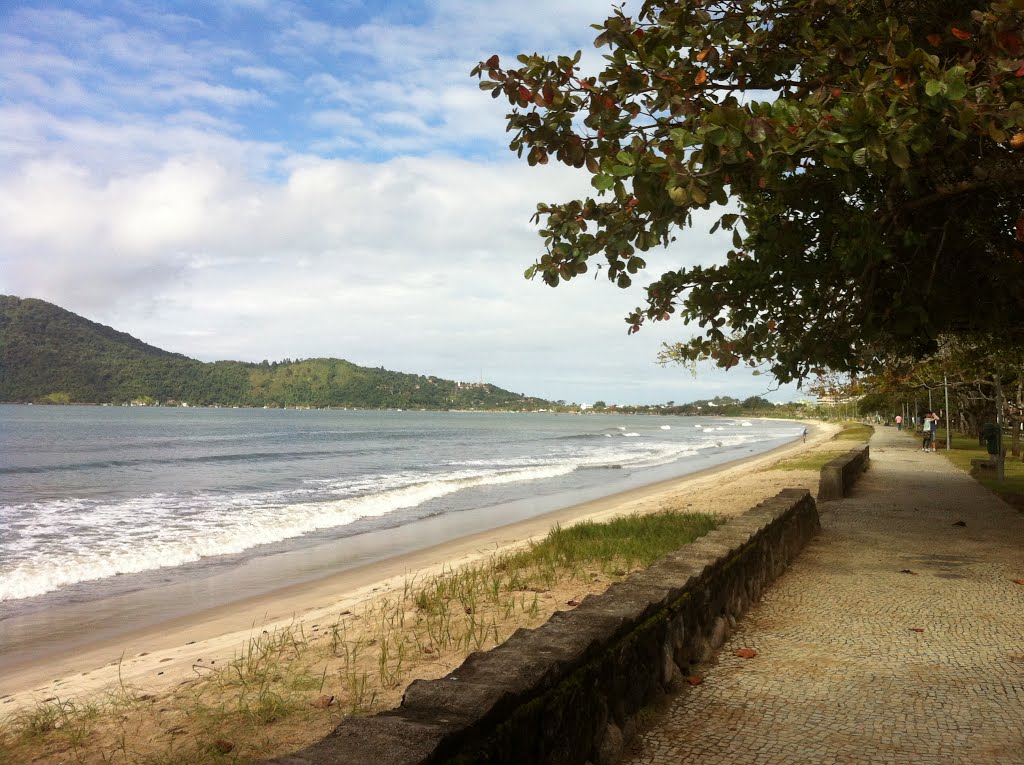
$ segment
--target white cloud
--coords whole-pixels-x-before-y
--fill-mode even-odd
[[[233,69],[234,74],[242,78],[249,79],[275,89],[281,88],[289,84],[293,78],[286,72],[276,68],[267,66],[238,66]]]
[[[30,165],[18,179],[5,182],[0,208],[4,250],[13,254],[3,285],[12,293],[43,297],[167,348],[208,359],[342,356],[363,364],[475,379],[482,369],[504,387],[561,398],[615,397],[602,391],[615,384],[633,387],[642,400],[650,380],[674,380],[682,372],[656,369],[652,362],[661,341],[673,338],[679,327],[653,326],[631,339],[621,319],[639,297],[587,277],[554,290],[523,280],[521,271],[540,253],[541,241],[527,221],[541,188],[547,197],[566,198],[584,189],[583,177],[558,166],[533,170],[519,164],[481,164],[458,160],[399,158],[380,164],[316,160],[300,163],[281,185],[256,182],[210,159],[174,159],[151,172],[100,181],[81,169],[59,163]],[[134,307],[149,301],[156,307],[140,316]],[[652,256],[652,266],[680,264]],[[31,252],[48,252],[47,260],[32,259]],[[637,369],[644,371],[636,383],[628,382]]]
[[[156,15],[130,4],[124,16],[16,8],[3,44],[0,155],[0,292],[43,298],[173,351],[207,359],[340,356],[362,364],[463,379],[485,378],[515,391],[571,400],[680,401],[720,393],[733,380],[758,393],[764,385],[735,371],[724,383],[716,371],[693,383],[686,372],[653,364],[660,343],[686,332],[678,325],[658,323],[629,338],[622,318],[643,297],[589,277],[553,289],[523,280],[522,272],[542,251],[542,241],[528,222],[538,200],[555,201],[589,193],[586,175],[563,167],[529,168],[506,151],[505,105],[480,93],[468,69],[494,51],[506,57],[523,50],[570,54],[579,46],[595,61],[589,25],[609,9],[586,0],[514,3],[443,0],[427,4],[427,26],[387,22],[375,4],[334,5],[330,21],[315,17],[316,5],[222,0],[201,18]],[[652,272],[715,259],[728,245],[700,224],[669,252],[648,255]],[[234,39],[232,29],[262,24],[259,39]]]

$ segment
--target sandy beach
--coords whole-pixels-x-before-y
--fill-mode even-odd
[[[420,581],[447,569],[470,563],[497,551],[525,545],[531,540],[543,537],[556,523],[566,525],[585,519],[598,521],[633,513],[648,513],[669,508],[729,516],[739,514],[782,489],[794,486],[816,489],[818,475],[813,471],[766,471],[772,464],[806,450],[845,450],[850,444],[830,440],[840,427],[822,423],[811,423],[806,444],[799,441],[749,458],[738,460],[709,470],[591,501],[482,533],[448,541],[423,550],[357,568],[320,580],[293,586],[227,606],[193,614],[106,641],[100,640],[60,655],[50,655],[6,668],[0,681],[0,716],[52,698],[81,698],[122,684],[154,695],[196,677],[197,658],[207,665],[222,664],[238,655],[252,635],[292,626],[311,627],[402,587],[413,577]]]

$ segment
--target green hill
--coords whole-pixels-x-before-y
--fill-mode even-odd
[[[461,409],[531,409],[552,406],[550,402],[513,393],[489,384],[466,385],[438,378],[361,367],[344,360],[327,358],[257,364],[232,361],[205,363],[151,346],[127,334],[89,320],[42,300],[0,296],[0,401],[49,403],[122,403],[136,401],[206,405]]]

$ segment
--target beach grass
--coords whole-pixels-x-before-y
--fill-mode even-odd
[[[841,431],[834,436],[832,440],[845,440],[867,442],[875,430],[872,426],[862,423],[846,423]]]
[[[784,470],[788,471],[801,470],[807,470],[819,472],[824,465],[836,458],[837,453],[832,451],[819,451],[802,455],[797,458],[780,461],[770,467],[775,470]]]
[[[408,577],[401,589],[388,591],[324,624],[295,623],[274,629],[255,630],[245,646],[227,663],[197,656],[192,667],[194,676],[165,694],[148,694],[122,684],[104,696],[86,700],[50,699],[0,720],[0,765],[58,762],[104,765],[141,762],[153,765],[215,765],[248,763],[298,750],[322,738],[345,717],[371,713],[396,706],[406,685],[415,678],[439,678],[461,664],[469,652],[488,649],[506,640],[519,627],[538,627],[556,611],[573,607],[589,593],[604,591],[609,584],[706,534],[722,520],[707,514],[664,511],[618,518],[606,523],[585,522],[552,529],[546,537],[515,551],[496,553],[470,564],[419,581]]]
[[[788,471],[807,471],[820,472],[823,466],[850,448],[845,442],[852,442],[867,443],[874,431],[873,427],[865,424],[849,422],[844,424],[841,430],[833,436],[832,441],[842,442],[832,449],[826,448],[813,451],[802,452],[799,456],[774,463],[769,469]]]

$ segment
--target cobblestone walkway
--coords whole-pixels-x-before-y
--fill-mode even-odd
[[[712,664],[703,669],[704,683],[684,690],[622,760],[630,765],[778,765],[822,763],[862,764],[1021,765],[1024,761],[1024,587],[1013,580],[1024,579],[1024,516],[989,493],[938,454],[921,453],[919,443],[890,428],[878,428],[871,441],[871,467],[848,498],[819,506],[823,531],[743,621]],[[745,660],[733,655],[736,648],[756,648],[757,657]]]

